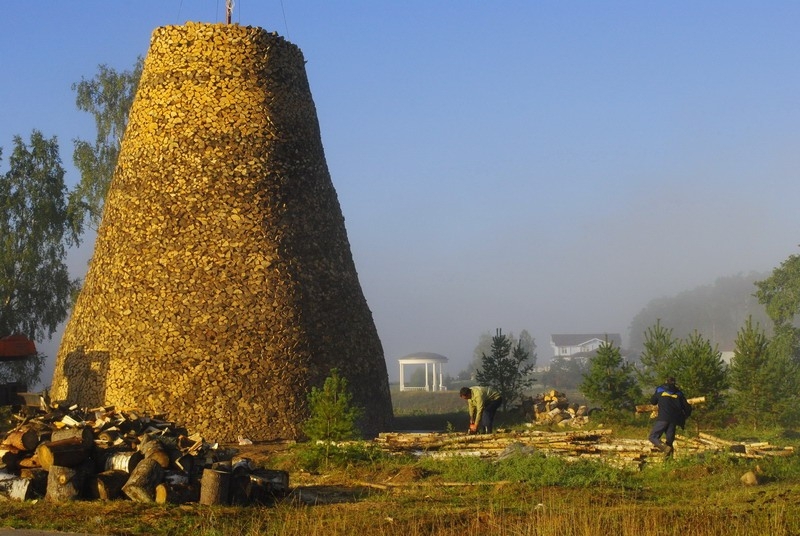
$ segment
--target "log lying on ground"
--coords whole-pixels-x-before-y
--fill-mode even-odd
[[[516,453],[536,453],[558,456],[568,460],[599,460],[615,467],[638,469],[646,463],[663,463],[665,456],[646,439],[613,438],[611,429],[598,429],[564,432],[530,431],[467,436],[463,434],[441,433],[382,433],[375,441],[381,448],[390,452],[413,452],[421,456],[440,458],[464,456],[471,457],[500,458],[516,446]],[[682,456],[711,451],[752,458],[768,456],[787,456],[794,452],[791,447],[776,447],[763,443],[741,444],[747,453],[740,454],[730,447],[737,443],[720,440],[714,442],[706,433],[697,438],[677,437],[675,444],[675,455]]]
[[[22,501],[34,498],[32,482],[30,479],[22,478],[10,473],[0,472],[0,500],[11,500]]]
[[[3,440],[2,445],[8,447],[12,447],[20,451],[27,451],[34,450],[39,443],[39,434],[34,428],[23,426],[9,432],[5,439]]]
[[[49,474],[47,470],[55,466],[75,469],[89,483],[84,490],[68,489],[70,479],[65,471],[56,469],[64,483],[61,489],[57,483],[50,486],[50,495],[57,501],[71,500],[77,490],[94,499],[111,500],[124,494],[145,502],[198,502],[200,498],[200,478],[203,468],[224,467],[231,471],[235,449],[218,449],[217,444],[209,444],[198,434],[189,434],[187,430],[163,418],[133,411],[118,412],[112,407],[91,409],[64,408],[56,403],[49,412],[42,410],[42,414],[24,418],[25,423],[6,435],[0,448],[0,458],[9,478],[2,480],[19,479],[14,485],[13,497],[34,498],[47,495]],[[242,463],[240,459],[235,465],[244,485],[236,501],[240,504],[260,504],[276,495],[288,492],[288,474],[259,468],[251,463]],[[10,490],[13,482],[7,482],[2,486]],[[137,468],[144,460],[148,463],[137,472]],[[32,439],[38,437],[38,445]]]
[[[74,440],[76,439],[87,449],[91,447],[94,443],[94,434],[92,428],[87,426],[81,426],[83,427],[65,428],[53,430],[51,434],[51,442],[57,442],[70,439]]]
[[[117,498],[130,476],[126,471],[111,469],[113,470],[104,471],[95,475],[90,479],[88,487],[88,493],[90,498],[104,500],[111,500]]]
[[[148,434],[144,434],[141,438],[142,439],[138,449],[141,452],[145,459],[152,459],[158,463],[164,470],[170,466],[170,455],[164,447],[162,443]]]
[[[88,458],[88,450],[85,445],[82,437],[73,437],[56,441],[41,443],[36,449],[36,453],[40,466],[48,471],[51,466],[75,467],[85,462]]]
[[[123,493],[132,500],[138,502],[155,502],[156,486],[162,482],[163,478],[163,468],[156,460],[144,458],[135,468],[125,484],[122,488]]]

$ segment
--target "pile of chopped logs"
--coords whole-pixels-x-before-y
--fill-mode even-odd
[[[526,418],[531,418],[536,424],[554,424],[560,427],[582,427],[588,424],[589,410],[587,406],[570,403],[564,393],[555,390],[551,390],[546,393],[541,393],[536,396],[523,400],[521,409]]]
[[[189,23],[179,26],[162,26],[153,32],[105,204],[91,262],[59,347],[52,383],[52,397],[82,406],[144,407],[154,413],[177,415],[194,431],[221,441],[234,441],[238,431],[257,441],[302,437],[301,423],[308,417],[307,394],[311,386],[321,387],[331,368],[338,368],[353,388],[353,401],[364,409],[364,432],[385,430],[393,416],[383,349],[355,267],[343,215],[327,165],[302,52],[297,46],[262,28],[236,25]]]
[[[596,429],[555,432],[531,430],[519,432],[501,432],[483,435],[469,435],[454,433],[382,433],[375,441],[384,449],[392,453],[409,452],[419,455],[440,458],[461,456],[495,458],[511,451],[537,452],[547,456],[558,456],[571,460],[598,460],[616,467],[640,469],[647,463],[662,463],[665,456],[646,439],[612,438],[612,429]],[[763,442],[755,443],[739,443],[727,441],[705,434],[701,434],[696,438],[678,437],[675,442],[675,456],[681,457],[702,452],[728,453],[733,456],[752,458],[768,456],[786,456],[794,454],[793,447],[776,447]]]
[[[111,407],[82,411],[75,408],[57,408],[22,420],[20,424],[7,433],[0,446],[0,500],[25,500],[43,498],[55,502],[83,499],[127,499],[138,502],[173,503],[198,502],[202,504],[264,504],[289,491],[288,472],[258,468],[249,458],[236,456],[236,449],[221,449],[218,444],[208,444],[199,434],[189,434],[186,429],[159,416],[151,416],[131,411],[118,411]]]

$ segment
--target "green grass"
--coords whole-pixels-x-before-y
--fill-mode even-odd
[[[572,462],[535,453],[497,460],[470,458],[437,459],[379,453],[368,446],[338,449],[322,464],[319,451],[301,443],[288,451],[272,454],[264,463],[267,467],[289,470],[292,493],[269,506],[211,507],[197,505],[142,505],[127,501],[79,501],[69,504],[0,502],[0,526],[122,536],[143,535],[242,536],[273,535],[354,534],[392,536],[440,535],[445,536],[511,535],[550,536],[644,535],[741,536],[757,535],[792,536],[800,534],[800,456],[748,460],[725,454],[678,457],[665,463],[646,466],[643,470],[618,469],[591,461]],[[416,410],[405,400],[407,414],[397,416],[413,424],[427,424],[438,429],[466,417],[466,408],[449,408],[447,398],[434,398],[442,393],[426,393],[417,398],[426,402]],[[772,429],[759,432],[745,429],[714,430],[713,434],[731,439],[756,438],[778,445],[800,447],[799,435],[791,430]],[[649,420],[631,419],[619,427],[606,423],[616,436],[646,438]],[[740,475],[759,466],[762,484],[751,487],[741,485]],[[429,404],[440,404],[445,413],[424,413]],[[511,416],[497,416],[513,424]]]

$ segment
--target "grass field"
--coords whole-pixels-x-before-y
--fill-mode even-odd
[[[349,534],[399,536],[432,535],[640,536],[645,535],[707,536],[752,535],[788,536],[800,534],[800,462],[797,457],[747,459],[724,454],[677,458],[636,471],[617,469],[598,462],[573,462],[537,454],[511,457],[501,461],[475,458],[435,459],[408,455],[392,457],[365,444],[339,453],[311,469],[314,449],[304,444],[266,454],[261,461],[266,467],[289,470],[292,492],[269,506],[210,507],[193,504],[158,506],[122,501],[79,501],[69,504],[0,502],[0,526],[57,530],[90,534],[232,536],[307,534]],[[417,409],[411,400],[396,400],[397,422],[442,429],[467,415],[458,397],[433,399],[421,393]],[[795,431],[771,430],[760,433],[765,442],[800,447]],[[646,437],[647,424],[615,428],[613,433],[628,437]],[[758,466],[762,484],[744,487],[740,481],[741,474]],[[442,413],[423,413],[423,409],[436,401]],[[736,438],[737,430],[717,431],[718,435]]]

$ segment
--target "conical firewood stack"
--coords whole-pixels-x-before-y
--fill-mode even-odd
[[[308,412],[307,395],[312,386],[320,386],[335,366],[349,382],[355,402],[366,409],[361,429],[369,435],[388,428],[392,411],[382,347],[354,267],[341,209],[326,165],[315,108],[308,84],[302,51],[281,37],[256,27],[190,23],[158,28],[154,32],[106,204],[90,268],[60,345],[50,396],[88,407],[110,405],[168,414],[213,440],[297,438]]]

